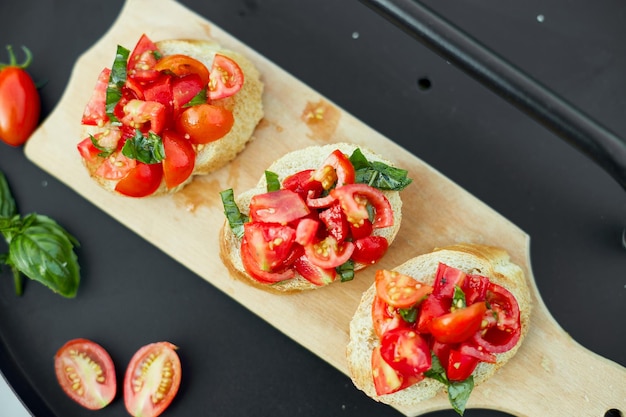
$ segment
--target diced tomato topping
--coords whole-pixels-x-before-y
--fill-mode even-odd
[[[179,133],[173,130],[167,130],[163,132],[162,139],[165,156],[165,158],[162,162],[163,168],[163,174],[166,186],[171,189],[185,182],[191,175],[194,169],[195,163],[195,152],[190,142],[182,137]]]
[[[105,67],[100,73],[90,99],[85,107],[81,121],[82,124],[86,125],[101,126],[110,120],[106,114],[106,92],[109,81],[111,70]]]
[[[250,203],[250,216],[252,221],[257,222],[279,223],[284,224],[288,223],[308,215],[310,211],[306,204],[297,193],[283,189],[253,196]]]
[[[408,308],[416,305],[432,292],[432,287],[409,276],[396,271],[382,270],[377,270],[375,277],[375,283],[378,296],[391,306],[398,308]]]
[[[139,81],[146,82],[153,80],[159,76],[159,71],[154,68],[156,64],[157,60],[158,49],[155,43],[150,40],[144,33],[140,38],[129,57],[127,65],[127,71],[128,77],[133,78]]]
[[[159,71],[163,71],[168,74],[173,74],[180,78],[191,74],[197,75],[200,79],[202,86],[207,86],[209,79],[209,71],[203,63],[189,56],[181,54],[177,54],[173,55],[165,56],[155,64],[154,68]]]
[[[356,240],[354,241],[355,249],[352,255],[352,259],[356,262],[367,264],[373,264],[379,261],[387,251],[388,247],[388,242],[386,238],[381,236],[374,236],[370,235]]]
[[[131,197],[144,197],[153,194],[159,187],[162,181],[163,171],[161,164],[145,164],[140,162],[136,162],[136,166],[129,171],[116,185],[115,190],[121,194]]]
[[[435,318],[430,323],[430,333],[440,342],[450,344],[460,343],[472,337],[480,328],[486,309],[485,302],[479,302],[469,306],[455,310]]]
[[[80,142],[77,146],[78,151],[83,159],[88,162],[93,162],[99,160],[99,155],[101,151],[95,147],[90,137],[88,137]]]
[[[383,193],[379,190],[366,184],[357,183],[353,184],[348,184],[342,187],[333,189],[330,194],[338,200],[349,222],[358,225],[362,224],[365,220],[369,218],[368,204],[374,209],[374,218],[372,222],[373,228],[380,228],[392,226],[394,222],[393,217],[393,211],[390,203]]]
[[[327,269],[334,268],[339,266],[350,260],[352,254],[354,250],[354,244],[351,242],[338,243],[336,239],[331,236],[327,236],[325,239],[305,246],[305,251],[306,255],[312,263],[322,268]]]
[[[309,260],[307,256],[303,255],[295,260],[293,265],[295,269],[295,271],[307,280],[315,285],[320,286],[328,285],[334,281],[337,275],[335,268],[321,268]]]
[[[309,198],[316,198],[320,196],[324,190],[320,182],[313,179],[314,169],[307,170],[301,171],[285,178],[282,183],[282,187],[298,193],[305,201]]]
[[[209,89],[208,93],[211,100],[216,100],[228,97],[237,93],[243,85],[244,81],[244,76],[243,72],[237,63],[233,60],[221,54],[216,54],[211,68],[208,85]]]
[[[469,377],[475,369],[480,360],[472,356],[466,355],[455,349],[450,349],[448,359],[446,370],[446,375],[450,381],[463,381]]]
[[[348,184],[353,184],[355,180],[355,170],[348,157],[339,150],[335,150],[331,154],[313,174],[313,179],[320,182],[324,189],[328,190],[334,187],[338,188]]]
[[[159,135],[164,128],[166,123],[166,107],[161,103],[154,101],[145,101],[134,99],[128,102],[123,108],[124,115],[121,121],[124,124],[137,128],[141,128],[144,123],[150,122],[150,130]]]
[[[384,333],[381,339],[381,356],[391,367],[400,372],[405,376],[418,376],[431,368],[431,356],[428,341],[412,328],[400,327]]]
[[[335,203],[319,214],[319,218],[325,225],[329,235],[333,236],[339,244],[348,239],[350,228],[347,219],[338,203]]]
[[[392,307],[376,294],[372,306],[372,317],[374,329],[377,336],[381,338],[384,333],[390,330],[400,327],[406,327],[409,325],[400,315],[396,308]]]
[[[128,158],[120,152],[117,152],[104,159],[102,163],[98,168],[95,173],[99,177],[109,180],[119,180],[127,176],[129,172],[135,168],[138,163],[136,160]]]
[[[251,249],[244,235],[244,237],[241,242],[241,248],[240,248],[243,265],[247,273],[256,280],[265,284],[273,284],[293,278],[295,274],[294,270],[289,268],[279,272],[271,272],[265,271],[259,267],[259,265],[251,253]]]

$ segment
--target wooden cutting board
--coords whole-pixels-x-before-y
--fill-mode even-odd
[[[351,142],[377,150],[400,167],[407,168],[414,183],[402,193],[404,207],[401,231],[379,267],[391,268],[416,255],[456,242],[475,242],[500,246],[509,251],[513,260],[524,268],[533,292],[534,306],[530,333],[516,356],[494,377],[473,392],[467,407],[497,409],[521,416],[601,416],[610,408],[626,409],[626,369],[586,350],[569,337],[552,318],[537,292],[529,256],[529,238],[524,232],[419,159],[370,128],[215,25],[172,0],[127,0],[122,12],[110,30],[76,62],[69,84],[59,104],[26,145],[25,151],[28,158],[110,215],[342,372],[347,373],[345,349],[348,339],[348,324],[363,292],[373,281],[374,268],[360,273],[354,281],[300,294],[275,295],[248,286],[230,277],[218,256],[218,232],[224,218],[218,191],[231,187],[238,193],[254,185],[268,165],[286,152],[311,145],[338,142]],[[118,43],[131,49],[144,31],[153,40],[176,38],[213,38],[226,47],[246,54],[260,69],[265,85],[264,100],[265,116],[255,132],[253,141],[237,159],[219,171],[194,181],[177,195],[142,199],[125,198],[104,191],[91,180],[82,166],[76,147],[80,139],[80,118],[100,70],[111,65]],[[442,395],[400,412],[412,416],[449,407],[446,395]],[[307,114],[320,108],[325,113],[322,119],[307,118]]]

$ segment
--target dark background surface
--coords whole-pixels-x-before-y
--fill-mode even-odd
[[[357,1],[220,0],[186,1],[185,5],[241,40],[358,118],[424,160],[530,234],[532,268],[542,297],[559,324],[584,347],[625,367],[626,363],[626,255],[621,234],[626,224],[626,197],[623,190],[600,166]],[[0,169],[6,174],[21,213],[36,212],[53,217],[83,243],[78,253],[83,279],[77,299],[67,300],[30,281],[22,298],[14,295],[10,272],[0,272],[0,369],[35,417],[93,415],[64,396],[54,378],[52,356],[67,339],[84,336],[102,344],[112,354],[119,376],[137,348],[152,341],[169,340],[179,345],[184,371],[182,387],[167,416],[400,416],[396,411],[366,398],[345,376],[137,236],[25,158],[23,150],[0,144]],[[572,0],[508,2],[497,0],[467,0],[463,2],[435,2],[424,2],[618,134],[626,136],[626,4],[617,0]],[[64,90],[76,59],[108,30],[121,9],[123,1],[0,1],[0,44],[27,45],[35,56],[30,72],[37,81],[47,81],[41,91],[44,117],[53,110]],[[98,412],[98,417],[126,415],[120,395],[111,406]],[[483,410],[467,410],[466,416],[500,416],[506,414]],[[419,79],[429,79],[431,88],[420,89]],[[589,375],[589,383],[600,383],[601,375]],[[432,416],[454,416],[453,411],[441,411]]]

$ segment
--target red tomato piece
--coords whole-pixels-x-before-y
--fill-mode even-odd
[[[375,276],[376,292],[379,297],[392,307],[401,308],[409,308],[414,306],[424,299],[433,290],[431,286],[416,280],[408,275],[402,274],[396,271],[382,270],[377,270]]]
[[[121,153],[123,152],[117,152],[103,160],[102,164],[96,170],[95,175],[108,180],[119,180],[127,176],[137,165],[137,161],[133,159],[128,158]]]
[[[167,110],[164,105],[156,101],[145,101],[134,99],[132,99],[123,106],[123,111],[124,115],[121,119],[122,124],[141,129],[144,123],[150,122],[150,130],[159,135],[166,125],[167,117]]]
[[[338,203],[333,203],[328,209],[324,210],[319,213],[319,219],[325,224],[328,234],[334,237],[340,244],[348,238],[350,228],[347,219]]]
[[[216,54],[212,66],[210,73],[208,87],[208,95],[211,100],[216,100],[228,97],[237,93],[243,85],[244,81],[244,76],[243,72],[237,63],[233,60],[221,54]]]
[[[143,90],[143,101],[149,102],[152,101],[160,103],[167,108],[171,107],[173,99],[173,86],[172,88],[173,81],[171,76],[167,75],[161,75],[155,80],[147,85]]]
[[[371,362],[373,381],[377,395],[381,395],[390,394],[398,391],[403,387],[404,379],[402,375],[388,364],[383,358],[381,354],[381,349],[379,346],[373,349]]]
[[[486,328],[474,335],[473,339],[476,344],[491,353],[500,353],[508,351],[516,345],[521,335],[521,330],[519,306],[513,295],[503,287],[494,283],[490,283],[487,291],[486,300],[489,306],[489,310],[485,313],[485,321],[490,323]],[[491,322],[494,315],[496,316],[495,322]]]
[[[436,272],[434,288],[434,294],[443,297],[453,298],[455,289],[457,287],[462,288],[466,275],[464,272],[456,268],[450,267],[442,263],[440,263]]]
[[[481,346],[476,346],[471,343],[465,342],[460,345],[459,349],[458,349],[460,353],[464,355],[473,357],[483,362],[492,363],[496,363],[496,356],[493,354],[488,352]]]
[[[274,272],[284,269],[287,265],[283,264],[290,256],[297,232],[291,227],[278,224],[260,223],[250,222],[244,224],[244,236],[247,242],[250,254],[260,269],[267,272]]]
[[[322,194],[323,190],[322,184],[318,181],[314,180],[312,176],[315,170],[311,169],[312,170],[304,170],[285,178],[282,183],[282,188],[289,189],[297,193],[305,200],[308,198],[317,198]]]
[[[250,217],[252,221],[257,222],[279,223],[284,224],[297,220],[308,215],[310,211],[306,204],[298,194],[290,190],[283,189],[253,196],[250,202]]]
[[[259,265],[256,260],[252,255],[250,246],[247,241],[244,234],[240,248],[243,266],[247,273],[256,280],[264,284],[271,284],[291,279],[295,276],[295,271],[289,268],[279,272],[271,272],[265,271],[259,267]]]
[[[306,217],[300,220],[297,224],[296,229],[296,236],[295,240],[299,245],[304,246],[311,244],[314,240],[316,236],[317,232],[319,228],[320,222],[310,218]]]
[[[90,163],[96,162],[100,159],[99,155],[101,151],[95,147],[90,137],[88,137],[77,144],[77,148],[82,158],[86,161]]]
[[[448,361],[446,369],[446,375],[450,381],[463,381],[469,377],[475,369],[479,362],[478,358],[466,355],[455,349],[450,349],[448,357]]]
[[[313,174],[313,179],[322,183],[323,188],[327,190],[331,189],[334,186],[338,188],[344,185],[354,183],[355,179],[355,170],[348,157],[339,150],[334,150],[329,156]]]
[[[336,270],[332,268],[326,269],[320,267],[314,264],[304,255],[303,255],[294,261],[293,265],[297,273],[313,284],[319,286],[327,285],[333,282],[336,278]]]
[[[327,269],[334,268],[339,266],[350,260],[352,254],[354,250],[354,243],[347,241],[339,244],[335,238],[331,236],[328,236],[320,241],[315,242],[305,246],[305,254],[312,263],[322,268]]]
[[[489,284],[488,278],[475,274],[467,274],[461,288],[465,294],[466,304],[470,305],[480,301],[484,301],[486,297],[487,288]]]
[[[234,124],[234,117],[231,111],[226,108],[205,103],[189,107],[183,110],[179,117],[176,120],[176,129],[187,137],[193,144],[206,144],[220,139],[230,132]]]
[[[178,132],[171,130],[165,130],[162,135],[162,140],[165,154],[165,158],[162,162],[163,168],[163,176],[167,187],[171,189],[185,182],[190,176],[194,170],[196,154],[190,142],[182,137]]]
[[[187,75],[194,74],[200,77],[201,83],[205,87],[209,81],[209,71],[203,63],[189,56],[180,54],[179,54],[165,56],[156,63],[154,68],[159,71],[165,71],[166,73],[173,74],[179,77],[183,77]]]
[[[135,47],[129,57],[127,65],[127,71],[128,77],[133,78],[139,81],[146,82],[156,79],[159,75],[159,71],[155,70],[154,67],[157,62],[157,55],[159,52],[156,44],[149,39],[144,33],[138,41]]]
[[[390,306],[382,299],[377,295],[375,295],[372,307],[372,314],[373,326],[376,334],[380,339],[385,332],[401,327],[406,327],[408,324],[400,315],[396,308]]]
[[[104,348],[95,342],[85,339],[73,339],[64,344],[57,352],[54,359],[55,370],[57,379],[63,390],[68,396],[83,407],[93,410],[101,409],[109,404],[115,397],[117,386],[114,364],[110,356]]]
[[[431,368],[431,356],[428,342],[413,329],[405,327],[400,327],[384,333],[381,339],[380,353],[384,360],[393,368],[405,376],[418,376]]]
[[[350,232],[353,239],[357,240],[371,235],[373,230],[372,222],[368,219],[364,219],[362,223],[356,224],[350,223]]]
[[[121,194],[132,197],[144,197],[153,194],[159,187],[161,183],[163,175],[163,171],[162,164],[145,164],[140,162],[136,162],[136,166],[129,171],[127,175],[122,178],[116,185],[115,190]]]
[[[27,55],[26,61],[22,64],[18,65],[11,48],[9,46],[10,64],[0,64],[0,139],[11,146],[19,146],[25,143],[35,129],[39,121],[41,103],[39,94],[34,82],[26,70],[31,60],[31,55],[29,49],[23,48]]]
[[[386,252],[389,246],[386,238],[381,236],[366,236],[368,237],[361,238],[354,241],[355,249],[352,255],[352,260],[364,264],[374,264],[382,258]]]
[[[442,298],[433,293],[426,298],[419,306],[419,312],[417,324],[417,328],[420,333],[430,333],[430,324],[433,319],[448,313],[450,309],[452,298]]]
[[[360,224],[370,217],[367,207],[367,203],[372,206],[375,214],[372,223],[373,228],[380,228],[392,226],[394,222],[392,208],[388,200],[383,193],[379,190],[366,184],[357,183],[353,184],[348,184],[338,188],[331,190],[330,195],[339,200],[342,208],[349,222],[355,224]]]
[[[196,74],[190,74],[180,78],[173,79],[172,84],[172,90],[174,110],[177,115],[183,108],[183,106],[190,102],[204,87],[201,78]]]
[[[133,417],[155,417],[159,415],[169,406],[176,395],[180,386],[182,375],[182,368],[179,356],[176,352],[178,347],[168,342],[157,342],[142,347],[133,355],[127,368],[124,379],[124,402],[127,410]]]
[[[85,125],[103,126],[103,125],[110,120],[106,114],[106,92],[109,81],[111,70],[107,68],[104,68],[99,75],[96,84],[91,96],[83,112],[81,123]]]
[[[457,309],[451,312],[435,318],[431,322],[429,327],[430,332],[437,341],[450,344],[459,343],[469,340],[474,334],[480,330],[483,317],[487,309],[484,302],[481,302],[462,308]]]

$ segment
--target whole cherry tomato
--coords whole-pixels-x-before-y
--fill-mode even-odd
[[[22,64],[18,64],[11,46],[7,46],[10,60],[8,64],[0,62],[0,139],[11,146],[20,146],[28,139],[38,124],[41,104],[36,85],[26,70],[32,60],[32,54],[28,48],[22,47],[27,59]]]

